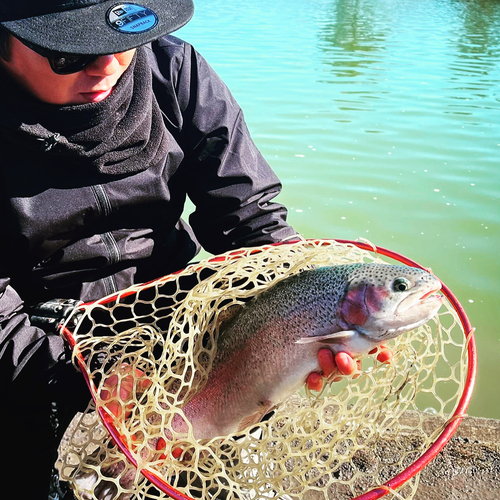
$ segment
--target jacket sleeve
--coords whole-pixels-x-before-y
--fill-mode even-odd
[[[286,222],[287,212],[285,207],[273,200],[281,191],[281,183],[259,151],[252,140],[244,119],[242,111],[226,86],[202,56],[188,44],[182,43],[184,53],[176,68],[171,66],[172,76],[179,114],[179,141],[185,153],[185,158],[182,173],[188,196],[196,207],[189,220],[198,239],[204,248],[214,254],[245,246],[253,246],[280,241],[297,233]]]
[[[46,401],[48,396],[53,400],[75,399],[78,393],[88,402],[89,397],[83,378],[72,366],[68,366],[71,362],[71,358],[65,347],[63,339],[55,334],[46,333],[42,330],[31,325],[27,314],[22,311],[23,303],[16,291],[10,285],[10,280],[6,278],[0,278],[0,392],[3,401],[13,404],[34,404],[38,401]],[[64,372],[63,378],[59,375]]]

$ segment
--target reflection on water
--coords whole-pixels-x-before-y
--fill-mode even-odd
[[[256,143],[283,181],[284,189],[280,199],[289,207],[291,224],[306,237],[368,238],[379,246],[388,247],[431,267],[459,298],[477,331],[479,355],[479,378],[469,413],[476,415],[500,418],[500,402],[493,380],[498,379],[500,304],[500,117],[500,2],[496,0],[265,0],[244,1],[196,0],[196,16],[178,35],[193,43],[219,72],[241,104]]]
[[[385,47],[385,41],[388,35],[389,27],[381,27],[376,18],[377,3],[366,1],[340,0],[334,3],[324,25],[321,29],[319,37],[322,42],[320,46],[325,53],[324,63],[331,66],[335,78],[329,81],[336,83],[338,79],[347,78],[352,79],[365,73],[364,69],[369,65],[377,62],[377,56],[374,52],[382,51]]]

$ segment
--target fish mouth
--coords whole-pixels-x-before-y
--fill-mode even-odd
[[[410,295],[400,302],[401,303],[397,306],[396,313],[397,315],[404,313],[413,307],[417,306],[418,307],[422,306],[427,307],[436,307],[441,305],[444,301],[444,297],[440,292],[441,286],[438,287],[426,292],[422,295],[419,293],[414,293]]]
[[[444,297],[442,294],[438,293],[441,289],[442,288],[437,288],[426,293],[418,299],[422,302],[423,301],[437,299],[444,299]]]
[[[426,322],[437,313],[443,303],[445,297],[440,293],[441,287],[440,286],[422,294],[421,292],[412,294],[404,299],[397,307],[395,313],[398,322],[405,320],[404,326],[396,326],[387,330],[388,338],[394,337],[401,333],[412,330],[420,326]]]

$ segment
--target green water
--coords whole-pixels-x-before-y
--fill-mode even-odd
[[[492,0],[197,0],[195,18],[177,34],[195,45],[222,76],[241,105],[257,145],[283,181],[284,188],[279,200],[290,208],[289,222],[306,237],[355,239],[361,237],[405,255],[430,268],[449,286],[462,304],[476,330],[479,365],[478,379],[468,414],[500,419],[499,371],[500,357],[500,268],[500,1]]]

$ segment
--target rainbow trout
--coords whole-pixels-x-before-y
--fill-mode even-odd
[[[208,439],[241,431],[258,422],[276,405],[286,399],[303,385],[311,372],[320,370],[317,356],[318,350],[328,347],[335,353],[343,351],[354,357],[359,357],[386,341],[423,324],[436,314],[442,303],[443,296],[437,293],[441,287],[439,280],[425,271],[411,267],[380,264],[351,264],[309,270],[282,280],[247,303],[222,331],[218,339],[216,356],[206,385],[184,406],[183,411],[192,424],[195,439]],[[110,478],[120,477],[120,485],[125,489],[131,488],[136,476],[135,469],[121,461],[103,468],[103,475]],[[72,481],[81,498],[88,499],[99,477],[95,470],[78,472]],[[103,500],[117,496],[117,487],[111,481],[98,486],[92,498]],[[180,431],[188,430],[182,418],[174,418],[173,427]],[[119,500],[129,500],[133,494],[121,493]],[[149,444],[151,449],[157,449],[158,437]]]
[[[443,295],[435,293],[441,289],[441,282],[428,272],[416,268],[383,264],[348,264],[309,270],[282,280],[247,303],[238,314],[222,331],[217,342],[217,351],[207,383],[182,409],[192,424],[195,438],[208,439],[241,431],[258,422],[276,405],[286,399],[303,385],[311,372],[320,370],[317,355],[319,350],[328,347],[335,353],[345,352],[354,357],[359,357],[386,341],[423,324],[436,314],[442,303]]]

